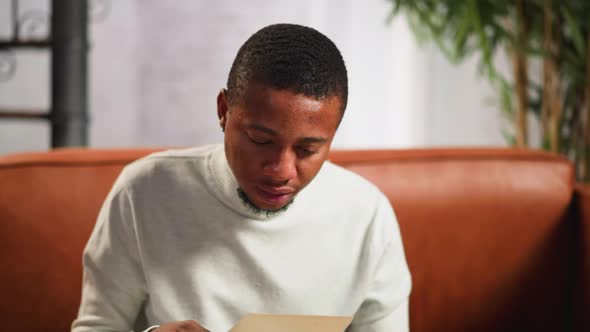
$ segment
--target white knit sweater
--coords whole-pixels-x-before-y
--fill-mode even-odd
[[[326,161],[314,180],[298,194],[293,203],[285,212],[269,216],[255,212],[242,202],[237,193],[237,183],[226,160],[223,146],[215,145],[183,150],[174,150],[153,154],[126,167],[114,185],[101,210],[94,230],[84,252],[83,295],[78,317],[72,327],[74,332],[97,331],[130,331],[138,317],[144,317],[144,327],[174,321],[194,319],[213,332],[226,332],[246,313],[264,313],[318,315],[354,315],[353,323],[347,331],[378,332],[408,331],[408,298],[412,284],[396,219],[388,200],[373,184],[346,170]]]

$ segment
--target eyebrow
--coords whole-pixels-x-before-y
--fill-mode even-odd
[[[250,124],[246,127],[252,129],[266,133],[273,136],[278,136],[277,132],[269,128],[255,124]],[[327,141],[327,139],[322,137],[304,137],[299,139],[299,141],[306,143],[323,143]]]

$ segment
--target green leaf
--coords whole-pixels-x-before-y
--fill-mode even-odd
[[[507,129],[502,129],[502,135],[504,138],[509,147],[515,147],[516,145],[516,140],[515,135],[514,135],[506,130]]]
[[[547,135],[543,135],[541,146],[541,149],[548,151],[551,150],[550,141],[548,136]]]
[[[489,70],[493,70],[492,60],[491,56],[492,56],[490,45],[488,43],[488,39],[485,33],[481,20],[480,13],[479,9],[477,5],[477,0],[469,0],[469,11],[473,18],[474,27],[479,39],[479,43],[483,53],[482,60],[485,66]]]
[[[526,54],[534,56],[543,57],[547,57],[551,55],[551,53],[547,50],[543,48],[528,47],[526,50]]]
[[[529,59],[538,60],[551,55],[544,47],[544,8],[547,0],[525,0],[525,15],[527,23],[527,39],[521,43],[517,42],[514,18],[517,3],[512,0],[387,0],[392,2],[392,16],[401,11],[408,15],[410,24],[416,38],[423,42],[427,40],[436,44],[449,61],[457,63],[472,55],[478,55],[480,73],[488,79],[496,94],[496,103],[502,112],[501,117],[514,125],[516,111],[512,72],[506,78],[495,66],[494,59],[499,50],[522,51]],[[554,39],[560,43],[556,61],[561,89],[563,113],[559,125],[559,136],[560,152],[575,161],[586,158],[583,154],[590,149],[583,138],[585,122],[580,121],[582,112],[581,107],[583,90],[587,85],[586,71],[590,30],[590,0],[550,0],[556,17],[554,29]],[[540,117],[542,107],[542,87],[535,82],[535,77],[531,75],[528,88],[529,107],[527,111]],[[514,127],[503,129],[503,135],[509,144],[514,145]],[[547,134],[542,133],[542,148],[549,149]]]
[[[570,33],[575,46],[577,52],[579,56],[584,57],[585,53],[586,53],[585,46],[584,38],[582,33],[579,29],[580,25],[566,6],[561,6],[561,12],[564,18],[567,25],[568,30]]]
[[[511,120],[513,120],[515,113],[514,105],[512,95],[513,97],[513,90],[511,86],[506,81],[502,79],[498,76],[497,79],[497,88],[500,94],[500,99],[503,113]]]

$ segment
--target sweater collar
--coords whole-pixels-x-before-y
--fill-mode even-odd
[[[282,215],[285,211],[269,214],[255,210],[244,202],[238,193],[239,185],[228,163],[223,145],[218,145],[213,151],[210,156],[208,163],[208,170],[210,175],[207,179],[214,195],[226,206],[232,210],[245,217],[258,220],[268,220]]]

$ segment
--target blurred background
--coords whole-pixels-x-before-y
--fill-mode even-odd
[[[452,64],[433,43],[418,44],[404,11],[392,16],[394,2],[383,0],[257,0],[179,1],[131,0],[88,0],[88,32],[87,103],[88,118],[87,145],[93,147],[188,146],[221,142],[222,136],[217,123],[215,103],[216,93],[224,87],[231,63],[239,47],[252,33],[266,25],[279,22],[296,23],[313,27],[330,37],[342,51],[349,72],[350,96],[347,112],[334,142],[334,148],[400,148],[446,146],[508,146],[503,132],[507,124],[490,83],[479,74],[480,56],[476,54],[457,64]],[[51,48],[18,46],[0,48],[0,113],[47,112],[51,109]],[[51,24],[51,2],[39,0],[0,0],[0,40],[36,41],[48,38]],[[0,154],[45,150],[51,147],[50,125],[47,119],[0,116]],[[493,60],[499,72],[510,72],[510,62],[499,52]],[[17,25],[19,36],[13,35]]]

